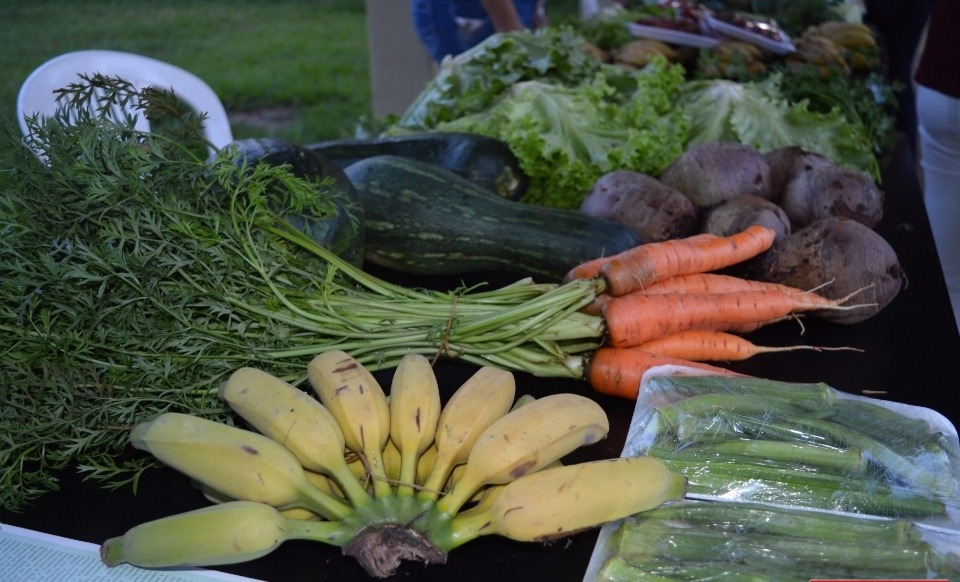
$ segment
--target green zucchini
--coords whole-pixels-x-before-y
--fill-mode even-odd
[[[477,185],[446,169],[421,161],[395,156],[376,156],[351,164],[344,171],[359,192],[367,223],[366,261],[406,273],[432,275],[493,271],[534,277],[544,281],[560,281],[570,268],[589,259],[621,252],[640,243],[639,237],[628,227],[584,214],[580,211],[542,207],[492,196]]]
[[[235,160],[237,164],[245,163],[251,166],[259,162],[275,165],[287,165],[292,173],[298,177],[319,181],[327,177],[333,178],[335,187],[331,200],[334,211],[330,217],[317,217],[301,215],[286,216],[287,220],[296,228],[310,235],[313,240],[352,264],[362,266],[366,231],[362,205],[355,187],[338,165],[315,152],[282,140],[270,138],[252,138],[232,141],[227,147],[235,149]]]
[[[342,167],[346,167],[359,160],[379,155],[393,155],[415,159],[435,164],[452,171],[490,191],[508,199],[519,200],[525,193],[530,179],[521,168],[518,160],[506,143],[494,138],[475,134],[447,132],[421,132],[410,134],[363,139],[344,139],[327,141],[304,146],[313,151],[319,153]]]

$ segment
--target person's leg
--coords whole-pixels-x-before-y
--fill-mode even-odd
[[[955,316],[960,326],[960,99],[950,97],[922,86],[918,86],[916,95],[919,124],[920,148],[924,187],[924,201],[951,298]]]
[[[463,51],[464,47],[452,9],[448,0],[412,0],[412,17],[417,34],[433,59],[439,64],[446,55],[456,55]]]

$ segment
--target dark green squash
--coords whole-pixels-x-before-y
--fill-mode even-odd
[[[639,237],[629,228],[611,221],[595,218],[578,211],[541,207],[493,196],[475,184],[444,168],[421,161],[395,156],[374,156],[349,165],[344,172],[354,184],[362,202],[367,223],[366,261],[402,272],[422,275],[457,274],[488,271],[530,276],[542,281],[559,282],[569,269],[584,261],[621,252],[640,243]]]
[[[393,155],[428,162],[448,169],[498,195],[513,200],[519,200],[525,193],[530,180],[520,167],[519,161],[505,142],[494,138],[475,134],[447,132],[422,132],[397,136],[389,136],[366,139],[344,139],[327,141],[304,146],[344,167],[363,159],[379,155]]]
[[[362,265],[366,230],[362,205],[353,183],[348,179],[340,166],[313,151],[282,140],[270,138],[237,139],[227,146],[236,150],[235,162],[251,165],[262,162],[274,165],[288,165],[291,172],[298,177],[319,180],[329,177],[334,180],[336,191],[331,200],[336,212],[331,217],[287,216],[287,220],[296,228],[307,233],[320,245],[332,251],[340,257],[357,266]]]

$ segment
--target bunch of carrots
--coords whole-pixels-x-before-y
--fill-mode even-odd
[[[701,234],[685,238],[641,245],[614,256],[600,258],[578,265],[567,274],[565,280],[590,279],[598,281],[601,291],[584,312],[603,316],[607,341],[590,356],[584,375],[594,389],[601,393],[635,399],[642,375],[652,367],[665,364],[681,365],[715,374],[736,375],[733,371],[707,363],[742,360],[763,352],[803,349],[851,349],[807,346],[765,347],[756,345],[740,335],[803,312],[861,308],[866,305],[845,305],[850,298],[828,299],[811,290],[801,290],[780,284],[751,280],[715,272],[752,258],[769,249],[774,241],[774,230],[761,226],[752,226],[729,237]]]

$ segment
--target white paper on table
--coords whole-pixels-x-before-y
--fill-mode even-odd
[[[142,569],[126,564],[108,568],[100,559],[98,545],[0,523],[0,578],[6,582],[89,582],[112,581],[135,582],[195,582],[226,581],[231,582],[252,581],[253,579],[200,568],[168,569]]]

